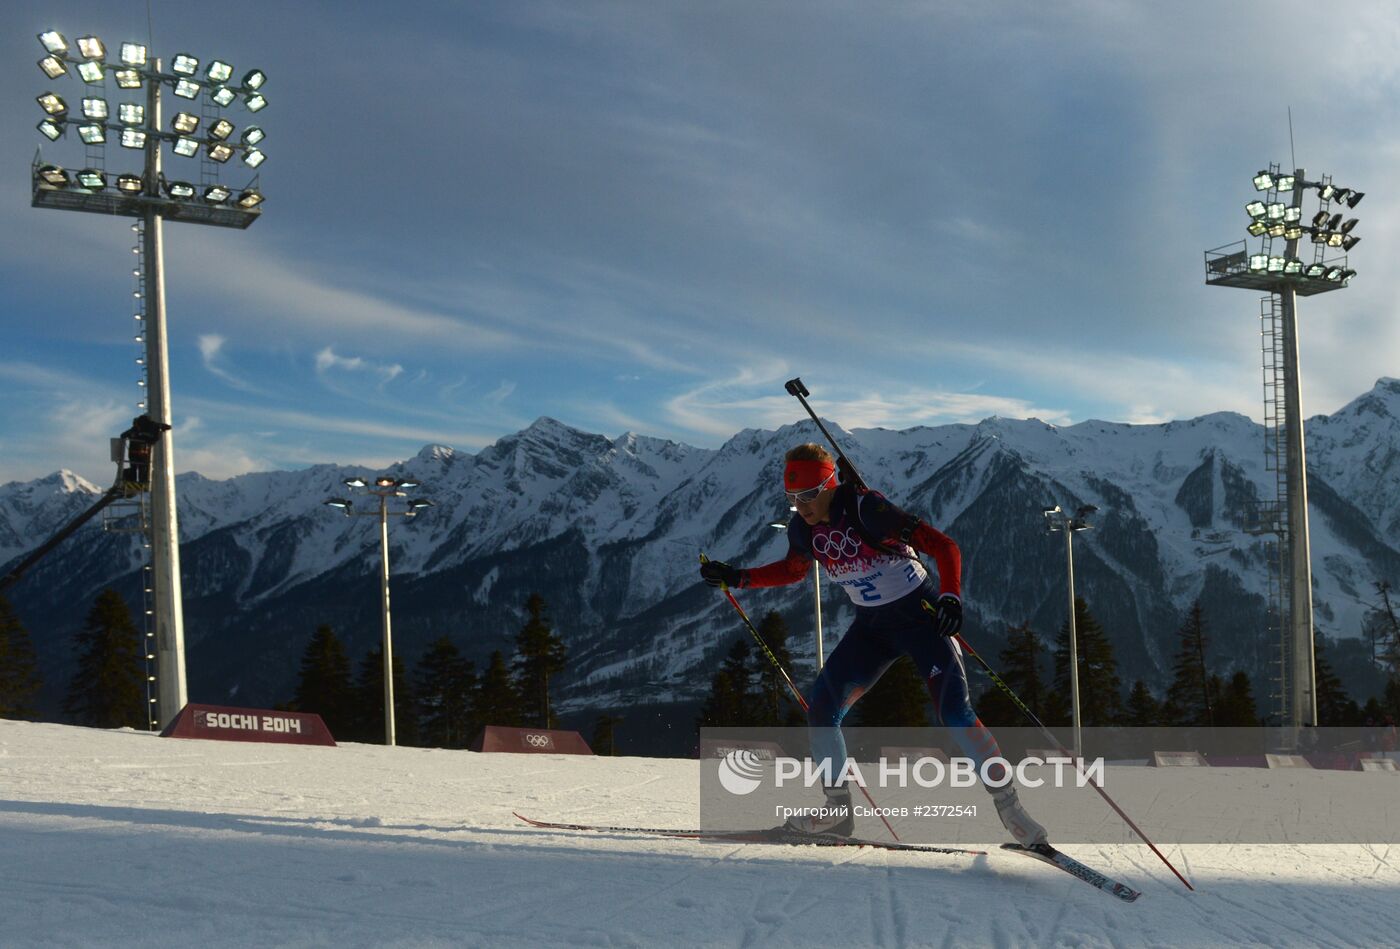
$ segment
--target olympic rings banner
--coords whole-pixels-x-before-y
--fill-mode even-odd
[[[486,726],[470,747],[473,751],[542,754],[561,754],[592,755],[592,751],[578,732],[553,729],[538,729],[497,726]]]

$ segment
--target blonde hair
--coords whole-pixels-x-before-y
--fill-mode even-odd
[[[785,461],[822,461],[834,463],[835,459],[825,447],[816,443],[805,443],[788,450],[785,456]]]

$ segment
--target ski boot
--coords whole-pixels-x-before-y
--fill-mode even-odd
[[[1009,786],[992,792],[992,797],[1000,820],[1018,844],[1031,850],[1048,842],[1046,828],[1029,816],[1019,801],[1015,788]]]
[[[796,834],[850,836],[854,833],[854,818],[849,789],[843,786],[824,788],[825,801],[821,807],[808,814],[789,818],[781,829]]]

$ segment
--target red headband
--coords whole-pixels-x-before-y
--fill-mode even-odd
[[[784,482],[785,490],[792,491],[808,490],[814,487],[825,485],[835,472],[835,465],[832,461],[806,460],[788,460],[784,470]]]

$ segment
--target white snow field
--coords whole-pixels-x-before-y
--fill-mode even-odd
[[[1144,891],[1137,903],[1125,904],[1048,866],[1011,854],[968,857],[845,848],[786,847],[537,830],[520,824],[511,811],[547,819],[684,827],[698,821],[698,761],[510,755],[345,744],[335,748],[163,739],[144,733],[0,721],[0,946],[794,946],[1393,946],[1400,942],[1400,848],[1387,845],[1194,845],[1165,849],[1198,890],[1189,893],[1145,847],[1130,845],[1065,846],[1066,851]],[[1192,781],[1191,769],[1162,769],[1162,781]],[[1328,782],[1367,776],[1328,772]]]

